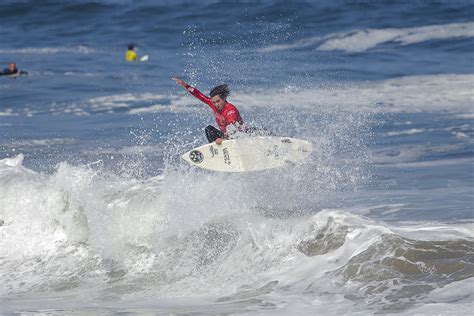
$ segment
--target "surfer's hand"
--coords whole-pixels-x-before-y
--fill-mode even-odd
[[[178,77],[172,77],[173,80],[179,85],[185,88],[186,88],[186,84],[183,80]]]
[[[223,141],[223,138],[217,138],[215,141],[215,142],[217,145],[221,145]]]

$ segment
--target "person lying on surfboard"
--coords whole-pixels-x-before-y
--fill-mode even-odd
[[[228,127],[231,127],[231,129],[246,132],[247,130],[237,108],[231,103],[227,102],[227,98],[230,93],[228,86],[225,84],[214,87],[210,92],[210,97],[206,96],[194,87],[186,83],[178,77],[171,77],[176,83],[184,88],[195,97],[209,106],[213,112],[219,129],[216,128],[210,125],[205,128],[206,137],[210,143],[215,141],[219,146],[223,140],[229,138],[229,132]]]
[[[136,52],[135,46],[134,44],[130,44],[128,45],[128,49],[126,52],[125,57],[126,61],[131,62],[137,61],[138,60],[138,56]]]
[[[11,76],[24,75],[28,75],[28,72],[16,69],[16,63],[14,62],[10,62],[7,68],[2,71],[0,71],[0,76]]]
[[[130,44],[128,45],[128,49],[126,52],[125,56],[125,60],[129,62],[134,62],[139,61],[143,62],[148,60],[148,55],[144,55],[139,58],[138,59],[138,55],[136,51],[136,47],[134,44]]]

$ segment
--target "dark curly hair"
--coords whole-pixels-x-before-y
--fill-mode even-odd
[[[230,91],[227,84],[223,84],[213,88],[210,92],[210,96],[211,98],[216,95],[218,95],[223,99],[225,100],[230,95]]]

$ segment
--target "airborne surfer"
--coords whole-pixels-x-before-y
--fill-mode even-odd
[[[210,143],[215,141],[219,146],[223,140],[229,138],[229,134],[235,133],[237,131],[241,131],[245,132],[249,129],[246,128],[238,110],[235,106],[226,100],[230,93],[228,86],[225,84],[214,87],[210,92],[209,97],[200,92],[198,89],[188,84],[178,77],[171,77],[176,83],[184,88],[195,97],[208,105],[212,110],[219,129],[216,128],[210,125],[205,128],[206,137]]]

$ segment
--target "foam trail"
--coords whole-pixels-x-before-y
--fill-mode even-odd
[[[258,49],[258,52],[265,53],[293,49],[299,49],[313,46],[322,51],[341,50],[350,53],[360,53],[365,52],[380,45],[392,42],[407,45],[433,40],[441,40],[457,38],[470,38],[474,37],[474,22],[468,22],[466,23],[455,23],[404,28],[368,29],[329,34],[321,37],[313,37],[305,38],[291,44],[285,44],[273,45]]]
[[[408,45],[433,40],[449,39],[462,37],[467,38],[474,37],[474,21],[467,23],[457,23],[406,28],[370,29],[330,35],[327,38],[318,48],[318,50],[341,50],[352,53],[359,52],[363,52],[382,44],[390,42],[399,43],[403,45]]]
[[[360,82],[356,84],[319,86],[302,88],[295,90],[280,88],[266,89],[261,91],[257,88],[250,91],[235,91],[231,100],[242,108],[253,108],[257,107],[279,109],[287,108],[292,105],[300,110],[309,110],[313,113],[316,107],[319,112],[331,112],[336,107],[342,110],[354,112],[364,111],[369,112],[396,113],[401,112],[414,113],[426,111],[447,111],[455,113],[460,112],[465,114],[456,114],[456,115],[469,118],[473,111],[474,95],[472,88],[474,81],[474,75],[452,74],[445,74],[441,75],[431,75],[407,76],[385,80]],[[193,99],[187,95],[179,97],[168,97],[170,105],[154,105],[131,110],[131,113],[162,112],[195,112],[201,110],[195,104]],[[112,109],[122,102],[118,97],[110,99],[104,98],[105,104],[96,107]],[[157,95],[158,99],[166,96]],[[419,132],[414,128],[412,132]]]
[[[472,88],[474,81],[474,75],[446,74],[448,75],[431,75],[409,76],[379,81],[371,81],[355,84],[300,89],[296,91],[275,90],[270,93],[261,91],[255,91],[242,94],[235,94],[233,97],[238,104],[249,105],[260,107],[287,107],[292,104],[299,109],[305,109],[314,111],[315,107],[322,112],[333,111],[334,107],[348,111],[387,112],[403,112],[414,113],[426,111],[445,111],[473,113],[474,94]]]
[[[24,48],[14,49],[0,49],[0,54],[61,54],[65,53],[70,54],[70,53],[77,54],[90,54],[99,52],[95,49],[87,46],[80,45],[75,47],[37,47]]]

